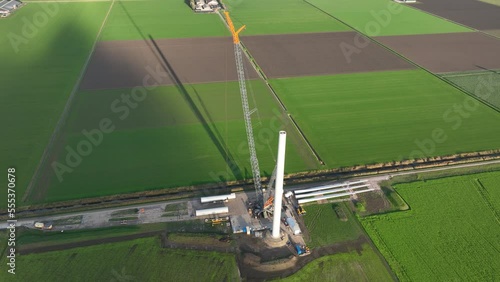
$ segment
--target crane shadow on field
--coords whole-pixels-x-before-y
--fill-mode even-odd
[[[194,101],[167,59],[151,35],[148,35],[150,43],[153,45],[155,53],[159,60],[163,69],[164,69],[174,83],[176,88],[183,96],[183,97],[198,120],[204,128],[210,138],[226,162],[227,166],[231,169],[232,174],[238,179],[242,179],[242,174],[240,169],[232,154],[228,150],[226,145],[223,141],[222,136],[215,126],[212,130],[210,124],[214,124],[214,123],[208,111],[202,101],[199,99],[207,119],[203,114]],[[195,90],[195,95],[199,98],[199,93]]]
[[[213,130],[209,124],[214,124],[206,108],[203,106],[209,122],[198,108],[196,104],[174,70],[154,39],[150,34],[146,37],[126,8],[120,0],[121,7],[134,27],[138,32],[150,50],[156,57],[161,66],[166,72],[175,85],[177,89],[181,94],[196,117],[225,161],[232,174],[238,180],[243,180],[243,175],[233,155],[229,151],[227,144],[224,143],[222,136],[215,126]],[[212,179],[215,180],[224,182],[228,180],[223,178],[221,175],[219,179]],[[199,94],[195,91],[196,95]]]

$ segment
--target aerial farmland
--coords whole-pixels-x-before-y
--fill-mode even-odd
[[[0,46],[3,56],[0,77],[2,123],[1,160],[7,179],[0,207],[1,265],[0,281],[29,281],[35,279],[62,281],[266,281],[275,279],[293,281],[419,281],[448,280],[493,281],[500,275],[499,217],[500,209],[500,51],[500,4],[495,0],[400,0],[54,0],[13,1],[0,1]]]

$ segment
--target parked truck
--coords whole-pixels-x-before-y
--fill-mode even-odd
[[[295,244],[295,249],[298,255],[301,256],[308,254],[310,251],[308,247],[304,245],[297,244],[296,246]]]
[[[35,222],[34,225],[35,228],[43,230],[51,230],[53,226],[52,225],[51,223],[37,222]]]

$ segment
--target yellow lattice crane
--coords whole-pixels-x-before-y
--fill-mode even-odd
[[[262,210],[264,205],[263,192],[261,182],[260,170],[256,152],[253,130],[251,118],[251,114],[257,111],[256,107],[250,111],[249,107],[247,93],[245,74],[242,53],[242,46],[239,38],[239,34],[246,26],[244,25],[237,30],[236,30],[228,12],[224,11],[226,20],[233,38],[235,56],[241,97],[246,129],[247,138],[254,183],[257,198],[258,208]]]

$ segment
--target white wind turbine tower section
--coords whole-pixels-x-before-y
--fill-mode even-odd
[[[286,131],[279,131],[279,140],[278,155],[276,169],[275,193],[274,200],[273,223],[272,236],[274,238],[279,238],[280,236],[281,215],[282,205],[283,192],[284,172],[285,159],[286,143]]]

